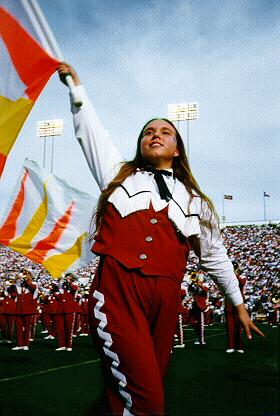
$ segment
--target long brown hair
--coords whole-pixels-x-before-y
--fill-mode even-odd
[[[174,124],[170,120],[163,118],[155,118],[148,121],[143,127],[138,137],[136,154],[133,160],[125,162],[124,163],[116,176],[108,185],[106,189],[102,191],[98,201],[97,207],[93,215],[92,224],[95,222],[95,231],[99,229],[108,204],[108,199],[114,191],[124,180],[138,169],[144,169],[147,163],[143,158],[141,152],[140,144],[143,137],[146,126],[153,121],[158,120],[163,120],[171,125],[174,129],[176,133],[177,147],[179,154],[178,156],[173,158],[172,165],[174,176],[175,177],[184,184],[191,197],[190,202],[194,196],[193,191],[201,197],[206,202],[210,209],[212,214],[218,219],[216,211],[212,202],[201,190],[191,171],[185,150],[183,141],[181,136]],[[93,239],[93,233],[90,238]]]

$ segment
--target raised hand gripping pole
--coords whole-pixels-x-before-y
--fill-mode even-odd
[[[65,77],[65,82],[66,82],[72,96],[74,105],[78,108],[82,106],[83,103],[81,99],[78,94],[77,94],[75,90],[75,86],[71,75],[70,74]]]

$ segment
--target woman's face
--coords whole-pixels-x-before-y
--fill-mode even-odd
[[[167,169],[172,167],[172,162],[173,158],[179,155],[177,147],[176,132],[174,128],[169,123],[164,120],[157,119],[151,122],[146,126],[143,133],[143,137],[140,144],[141,153],[144,160],[149,163],[156,168],[161,169]]]

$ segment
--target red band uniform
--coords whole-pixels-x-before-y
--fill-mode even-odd
[[[74,324],[75,314],[77,310],[77,304],[75,300],[75,296],[79,286],[66,275],[67,280],[62,283],[62,286],[59,291],[59,295],[55,293],[55,297],[59,300],[59,307],[58,311],[55,315],[56,330],[58,339],[59,350],[66,349],[70,352],[72,350],[73,328]]]
[[[153,173],[139,170],[130,176],[111,194],[105,215],[92,250],[101,256],[97,274],[92,285],[89,298],[90,324],[99,348],[106,388],[108,402],[111,414],[118,415],[164,415],[163,377],[168,363],[177,319],[180,285],[184,275],[189,248],[187,237],[201,234],[202,264],[233,300],[235,304],[242,303],[237,283],[219,235],[215,230],[217,226],[213,223],[212,232],[212,249],[207,242],[210,234],[200,221],[207,209],[202,200],[196,194],[192,198],[182,183],[171,176],[163,179],[172,195],[172,199],[168,202],[161,199]],[[76,135],[82,147],[91,170],[101,190],[114,178],[119,169],[122,158],[97,118],[82,86],[77,86],[84,105],[79,110],[72,105]],[[218,265],[223,262],[222,273]]]
[[[226,324],[228,340],[228,345],[227,352],[232,352],[235,350],[239,352],[244,352],[244,347],[242,337],[242,326],[238,318],[237,310],[229,300],[225,300],[225,312]],[[246,277],[242,276],[237,272],[237,278],[239,282],[239,286],[244,299],[244,291],[246,283]]]
[[[17,333],[18,347],[21,349],[28,349],[30,342],[31,334],[31,330],[34,318],[34,315],[38,314],[38,298],[39,294],[37,284],[35,281],[31,281],[31,274],[32,273],[28,272],[29,276],[19,280],[16,285],[17,290],[16,307],[16,323]],[[13,348],[16,349],[17,347]]]
[[[201,345],[206,345],[205,334],[205,311],[207,308],[207,303],[208,285],[203,282],[203,277],[198,274],[197,280],[191,282],[189,288],[189,292],[193,294],[193,300],[191,314],[191,321],[194,328],[198,337],[197,343]]]
[[[4,313],[5,323],[5,335],[6,343],[11,343],[13,339],[15,319],[16,313],[16,305],[17,291],[16,286],[14,282],[8,282],[8,285],[6,286],[5,293],[4,303],[5,305],[3,313]]]

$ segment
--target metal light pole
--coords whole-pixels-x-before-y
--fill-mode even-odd
[[[43,168],[45,168],[46,160],[46,141],[47,137],[51,137],[52,139],[51,154],[51,173],[53,173],[54,153],[54,136],[58,136],[62,135],[63,131],[63,120],[61,119],[56,119],[52,120],[37,121],[36,133],[36,137],[42,137],[44,140],[43,164]]]
[[[271,196],[264,191],[263,192],[263,203],[264,217],[264,221],[266,221],[266,200],[267,196],[268,198]]]
[[[177,121],[177,127],[179,132],[179,125],[180,121],[187,121],[187,151],[188,159],[190,159],[190,148],[189,125],[189,121],[192,120],[198,119],[198,113],[199,109],[198,104],[197,102],[192,102],[192,103],[170,104],[168,106],[168,111],[169,117],[168,115],[169,120],[174,122]]]
[[[225,202],[224,194],[222,194],[222,221],[225,221],[226,220],[225,211],[225,205],[224,200]]]
[[[222,202],[223,200],[222,207],[223,208],[222,215],[222,221],[226,221],[225,208],[225,200],[233,200],[233,195],[225,194],[223,192],[222,197]]]

